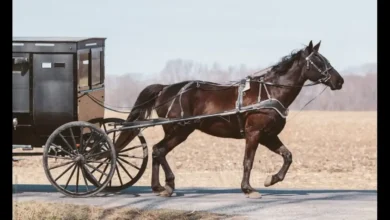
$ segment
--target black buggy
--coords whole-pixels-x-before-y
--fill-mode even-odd
[[[99,192],[103,189],[107,191],[117,191],[133,185],[142,175],[145,170],[147,162],[147,145],[140,132],[137,140],[139,145],[130,145],[118,152],[113,149],[118,132],[114,132],[112,136],[107,136],[107,130],[125,121],[119,118],[104,118],[104,102],[105,88],[104,84],[105,68],[105,38],[69,38],[47,37],[14,37],[12,58],[13,66],[12,98],[13,102],[13,149],[22,148],[23,152],[14,152],[13,155],[26,156],[43,155],[43,163],[46,174],[50,182],[61,192],[69,196],[90,196]],[[104,151],[110,152],[102,159],[98,159],[99,155],[91,155]],[[43,147],[43,153],[30,151],[39,147]],[[79,151],[88,152],[90,155],[81,158]],[[77,122],[77,128],[71,127]]]

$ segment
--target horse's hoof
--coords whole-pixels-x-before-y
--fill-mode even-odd
[[[255,191],[251,192],[246,194],[247,198],[258,199],[262,198],[262,196],[259,192]]]
[[[267,176],[267,177],[264,183],[265,188],[266,187],[270,187],[269,186],[273,185],[272,180],[272,175],[271,175]]]
[[[160,196],[165,197],[171,197],[171,196],[173,193],[173,189],[168,185],[166,185],[165,188],[165,190],[159,193]]]
[[[153,193],[159,195],[161,192],[165,191],[165,188],[161,186],[157,187],[156,187],[152,189]]]

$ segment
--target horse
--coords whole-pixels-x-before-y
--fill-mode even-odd
[[[285,126],[288,108],[299,94],[306,81],[310,81],[314,84],[324,84],[332,90],[341,90],[344,80],[338,72],[319,51],[321,41],[314,46],[311,40],[308,45],[303,48],[283,57],[279,62],[271,67],[268,72],[259,76],[248,77],[244,83],[225,85],[204,81],[185,81],[168,85],[154,84],[145,87],[140,93],[126,121],[130,122],[149,118],[154,108],[159,118],[179,118],[219,113],[228,110],[237,109],[237,105],[246,106],[269,99],[274,100],[274,105],[269,108],[261,108],[246,112],[237,112],[237,117],[231,117],[229,121],[224,117],[217,117],[206,118],[190,123],[178,123],[162,125],[165,134],[163,139],[152,147],[152,168],[151,187],[153,192],[161,196],[170,197],[175,189],[175,176],[166,159],[167,154],[188,138],[191,133],[197,130],[210,135],[222,138],[245,139],[245,155],[243,161],[243,175],[241,185],[242,192],[249,198],[261,198],[261,194],[252,187],[249,181],[255,154],[259,144],[263,145],[270,150],[283,158],[283,165],[276,174],[267,176],[263,186],[268,187],[284,180],[292,161],[292,154],[278,136]],[[115,145],[116,150],[126,146],[136,136],[138,131],[126,130],[121,132]],[[160,164],[165,174],[165,186],[160,185],[159,172]]]

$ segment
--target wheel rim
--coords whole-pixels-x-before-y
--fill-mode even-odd
[[[82,197],[94,195],[102,190],[106,186],[113,175],[115,170],[115,164],[116,154],[110,139],[103,131],[90,124],[83,122],[75,122],[66,124],[57,129],[49,138],[45,146],[44,155],[44,166],[46,175],[53,186],[66,195],[74,197]],[[97,165],[104,164],[108,166],[104,170]],[[82,138],[89,135],[89,139],[85,140]],[[114,158],[114,160],[108,159],[109,158]]]
[[[144,172],[146,168],[148,159],[148,151],[146,141],[141,132],[125,147],[117,152],[116,159],[117,157],[115,172],[112,179],[109,182],[104,190],[113,192],[121,190],[131,186],[137,182],[140,178]],[[119,123],[125,121],[123,119],[115,118],[108,118],[92,121],[91,122],[106,132],[109,130],[118,127],[113,123]],[[115,147],[116,141],[120,134],[120,131],[116,132],[113,132],[108,135],[113,142]]]

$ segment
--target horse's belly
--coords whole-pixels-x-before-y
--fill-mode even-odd
[[[242,138],[239,132],[238,127],[228,121],[228,119],[214,118],[210,119],[203,119],[200,123],[198,129],[199,130],[207,134],[218,137],[227,138],[235,138],[239,139]]]

